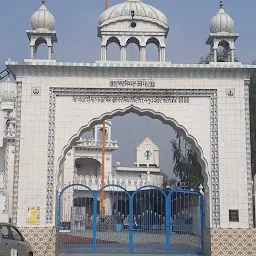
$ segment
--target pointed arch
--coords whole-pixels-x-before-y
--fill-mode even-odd
[[[156,119],[160,120],[164,124],[166,124],[171,126],[186,138],[191,145],[193,149],[196,153],[198,158],[198,162],[199,162],[202,168],[202,174],[204,178],[205,184],[206,186],[210,180],[210,175],[208,171],[208,165],[203,153],[202,149],[195,138],[190,134],[188,132],[186,128],[178,123],[175,119],[167,117],[162,113],[149,109],[141,109],[131,104],[129,107],[122,109],[117,109],[111,112],[104,113],[104,114],[97,118],[92,119],[88,124],[81,127],[77,132],[77,133],[72,136],[62,150],[61,155],[57,162],[57,172],[56,174],[57,182],[59,182],[61,175],[62,170],[61,167],[65,160],[66,155],[68,151],[72,148],[73,144],[80,138],[83,133],[92,129],[96,125],[101,124],[103,120],[110,119],[116,116],[123,116],[129,113],[134,113],[140,116],[148,116],[152,118],[152,119]]]
[[[139,48],[141,46],[140,41],[135,37],[130,37],[126,42],[126,46],[129,46],[127,45],[134,43],[132,44],[136,44]]]
[[[223,40],[221,41],[220,41],[218,45],[219,47],[223,47],[225,50],[229,50],[230,49],[230,45],[228,41],[224,40]]]
[[[35,45],[36,49],[42,44],[46,44],[47,46],[47,42],[45,38],[41,37],[40,37],[35,41]]]
[[[146,43],[146,57],[147,61],[160,61],[160,43],[158,39],[154,37],[152,37],[148,39]]]
[[[130,37],[126,42],[126,48],[127,60],[130,61],[139,61],[140,59],[140,51],[141,45],[139,40],[135,37]]]

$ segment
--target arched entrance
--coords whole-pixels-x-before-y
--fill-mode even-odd
[[[80,89],[50,88],[49,130],[48,143],[47,198],[51,198],[55,196],[54,182],[55,177],[58,185],[60,176],[62,172],[62,165],[65,160],[67,151],[70,150],[74,142],[78,140],[82,133],[90,129],[97,124],[101,124],[103,119],[110,119],[115,116],[122,116],[128,113],[135,113],[141,116],[146,115],[159,120],[165,124],[169,124],[176,130],[180,132],[190,143],[197,154],[198,158],[203,170],[206,204],[206,218],[207,226],[215,225],[218,226],[220,221],[219,200],[219,174],[218,141],[217,95],[215,90],[191,90],[165,89],[161,90],[149,89],[102,89]],[[58,125],[62,122],[56,122],[56,117],[61,115],[65,104],[71,100],[72,104],[68,108],[73,109],[77,112],[75,116],[70,115],[64,117],[67,124],[69,118],[70,125],[66,128]],[[51,224],[54,214],[54,202],[47,201],[46,210],[46,222]],[[212,106],[209,110],[196,108],[196,104],[192,105],[187,103],[193,102],[195,103],[199,101],[203,106]],[[84,121],[84,113],[88,107],[94,110],[86,113],[86,121]],[[205,159],[201,146],[198,144],[202,144],[207,157]],[[63,132],[64,132],[67,139],[63,140]],[[56,108],[56,103],[61,104],[59,108]],[[188,129],[180,124],[184,122]],[[187,119],[188,114],[193,121]],[[206,127],[202,131],[202,123]],[[94,108],[96,102],[98,107]],[[185,110],[187,115],[183,116]],[[190,134],[195,134],[196,138]],[[58,140],[57,136],[61,136]]]
[[[117,189],[112,191],[110,202],[111,207],[104,215],[109,217],[101,217],[98,207],[94,208],[95,213],[89,212],[92,216],[96,215],[100,224],[96,224],[95,230],[91,229],[90,237],[95,236],[96,244],[99,242],[102,245],[94,247],[93,252],[101,253],[104,251],[111,253],[162,253],[179,252],[183,250],[184,253],[193,252],[201,253],[203,249],[203,242],[201,241],[203,237],[204,217],[204,203],[201,194],[196,190],[187,188],[177,191],[173,190],[169,193],[158,188],[147,193],[139,187],[135,187],[133,191],[138,191],[133,194],[127,194],[125,201],[119,190],[127,191],[126,189],[113,180],[112,183],[105,183],[109,186],[121,186]],[[163,123],[170,125],[179,131],[188,140],[198,156],[198,160],[202,167],[203,173],[205,180],[205,201],[208,206],[209,199],[209,175],[207,167],[207,162],[203,155],[203,152],[196,139],[188,133],[187,129],[179,124],[176,120],[167,117],[161,113],[148,109],[141,109],[132,105],[124,109],[119,109],[109,113],[105,113],[99,118],[91,120],[88,125],[79,128],[76,134],[71,137],[68,143],[62,150],[62,154],[58,161],[59,171],[56,176],[60,186],[61,175],[63,171],[62,167],[67,154],[73,145],[84,132],[90,131],[91,128],[102,123],[103,119],[109,119],[116,116],[122,116],[129,113],[135,113],[141,116],[148,116],[154,119],[158,119]],[[117,232],[117,227],[112,223],[101,223],[98,219],[111,219],[114,214],[122,216],[122,220],[118,227],[122,230],[123,238],[122,243],[118,240],[108,240],[106,237],[112,232]],[[130,230],[135,231],[133,220],[131,225],[129,220],[130,212],[130,207],[132,207],[133,212],[131,216],[141,221],[141,230],[136,230],[137,234],[129,234]],[[153,241],[160,232],[162,240],[157,242],[161,245],[161,250]],[[209,220],[210,207],[205,207]],[[100,180],[98,189],[94,189],[96,195],[100,190]],[[148,214],[148,217],[142,221],[142,215]],[[147,247],[148,251],[143,250],[143,245]],[[118,233],[112,234],[117,239]],[[97,195],[93,201],[98,202]],[[120,243],[123,245],[118,247],[116,243]],[[138,200],[142,200],[139,205]],[[108,190],[107,194],[111,194]],[[83,206],[85,207],[87,200]],[[143,211],[139,208],[143,207]]]
[[[56,176],[58,182],[60,178],[62,171],[61,167],[66,158],[67,153],[72,147],[76,141],[78,141],[82,134],[91,130],[95,126],[102,123],[103,120],[110,119],[117,116],[123,116],[129,113],[135,113],[140,116],[148,116],[154,119],[158,119],[164,124],[170,125],[187,139],[198,156],[198,160],[202,167],[202,174],[204,177],[204,184],[205,188],[209,186],[209,181],[210,173],[209,175],[208,165],[203,153],[202,149],[195,138],[191,135],[189,133],[186,128],[178,123],[175,119],[167,117],[163,113],[159,112],[155,112],[154,110],[150,109],[141,109],[133,105],[131,105],[123,109],[117,109],[110,113],[103,113],[101,117],[92,119],[87,125],[80,127],[76,134],[71,137],[68,142],[64,147],[61,152],[61,156],[57,159],[57,167],[58,165]]]

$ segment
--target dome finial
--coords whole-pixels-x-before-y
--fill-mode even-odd
[[[216,15],[212,18],[210,25],[210,32],[213,33],[225,32],[229,33],[233,33],[234,25],[234,23],[231,17],[224,11],[223,4],[223,0],[220,0],[220,9]]]
[[[31,19],[31,24],[32,30],[42,29],[46,29],[49,31],[53,31],[54,29],[55,21],[54,17],[50,11],[49,11],[45,5],[45,0],[41,0],[42,5],[41,6],[32,16]]]
[[[223,0],[220,0],[220,9],[222,9],[224,4],[223,5]]]

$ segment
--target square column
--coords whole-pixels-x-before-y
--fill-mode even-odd
[[[165,51],[165,47],[160,47],[159,50],[159,58],[160,62],[165,62],[166,58],[165,54],[166,56]]]
[[[146,61],[146,47],[145,46],[141,46],[140,49],[140,61]]]
[[[121,61],[126,61],[126,47],[125,46],[121,46]]]
[[[106,45],[102,45],[104,46],[101,46],[101,59],[102,61],[106,61],[107,59],[107,49]]]

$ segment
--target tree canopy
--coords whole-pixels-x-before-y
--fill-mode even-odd
[[[171,178],[165,173],[161,172],[161,174],[163,177],[163,189],[169,186],[172,187],[176,187],[178,182],[177,181],[175,178]]]
[[[190,185],[196,188],[198,188],[200,184],[204,184],[204,179],[202,175],[202,168],[200,164],[197,159],[197,154],[192,150],[191,146],[178,132],[176,138],[171,141],[171,144],[173,153],[173,157],[174,167],[173,172],[177,178],[179,178],[181,184],[185,184]]]

